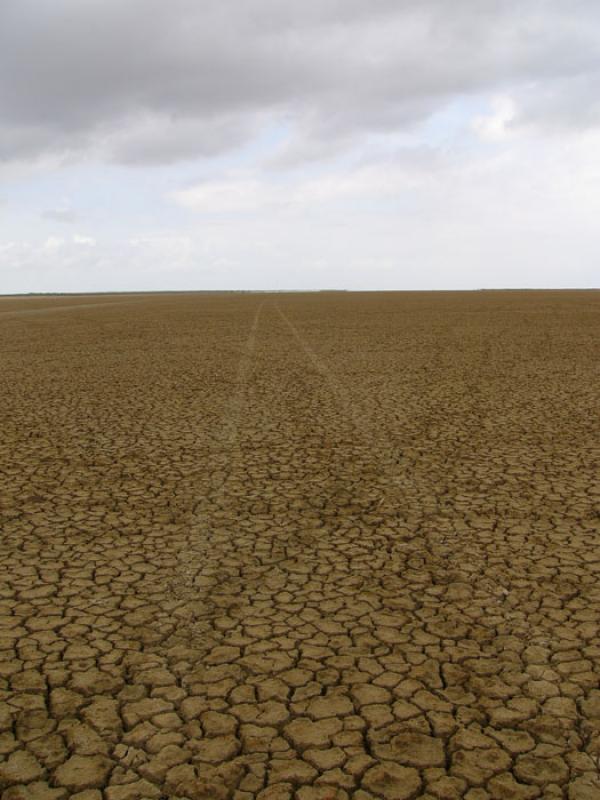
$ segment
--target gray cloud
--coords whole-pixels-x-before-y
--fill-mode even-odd
[[[600,5],[594,0],[489,0],[420,0],[307,0],[301,3],[270,0],[86,0],[5,0],[0,3],[0,160],[9,161],[45,155],[94,153],[102,158],[127,163],[165,163],[201,155],[212,155],[239,147],[269,121],[281,122],[296,132],[295,152],[282,156],[292,161],[307,154],[327,153],[365,133],[394,130],[418,123],[457,98],[476,93],[509,90],[517,97],[521,121],[539,125],[596,125],[600,120],[600,107],[596,101],[600,67]]]
[[[164,164],[198,156],[210,157],[241,145],[256,132],[258,123],[253,114],[216,114],[197,117],[186,117],[154,113],[150,113],[136,116],[106,139],[107,148],[115,160],[121,163],[133,165]]]

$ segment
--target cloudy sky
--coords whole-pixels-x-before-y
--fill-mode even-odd
[[[328,288],[377,289],[599,286],[600,266],[600,3],[594,0],[160,0],[0,0],[0,292],[248,288]]]

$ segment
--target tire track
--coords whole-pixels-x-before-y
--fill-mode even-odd
[[[317,373],[321,375],[348,415],[357,434],[363,441],[364,445],[373,452],[373,460],[381,477],[379,489],[381,497],[372,511],[394,518],[403,506],[402,488],[403,478],[392,474],[397,470],[399,450],[393,443],[393,433],[385,423],[372,420],[362,409],[349,390],[322,358],[313,349],[302,334],[276,302],[276,310]],[[426,534],[420,544],[413,543],[412,548],[415,554],[423,558],[427,565],[438,573],[440,582],[446,581],[449,574],[458,567],[463,567],[468,561],[474,571],[473,575],[482,574],[486,565],[485,554],[474,546],[472,541],[454,533],[449,539],[446,532],[438,532],[428,524]],[[503,598],[502,586],[487,586],[491,593]]]
[[[411,543],[410,548],[412,555],[422,560],[424,566],[434,574],[436,584],[452,583],[455,576],[469,566],[471,586],[487,596],[496,607],[504,622],[518,638],[538,644],[547,645],[546,632],[529,619],[517,621],[513,604],[506,603],[509,593],[505,585],[510,583],[510,577],[506,570],[498,569],[493,580],[489,575],[489,566],[485,549],[473,539],[473,532],[453,532],[449,537],[447,530],[437,531],[434,519],[424,527],[418,540]],[[373,451],[373,461],[382,475],[381,496],[376,512],[386,514],[390,521],[401,508],[402,501],[388,485],[396,483],[390,473],[397,465],[396,449],[389,443],[393,438],[391,430],[369,420],[347,388],[323,359],[312,348],[298,329],[277,303],[276,308],[279,315],[314,368],[322,377],[350,417],[356,431]],[[461,613],[447,615],[455,624],[464,624],[465,618]],[[512,669],[512,662],[508,658],[506,665],[508,669]],[[503,660],[504,654],[498,653],[499,660]]]
[[[191,637],[195,646],[203,649],[207,648],[206,635],[210,627],[208,621],[211,611],[210,599],[205,588],[212,583],[213,569],[207,566],[209,552],[215,550],[213,518],[215,509],[221,507],[226,485],[231,472],[237,446],[240,421],[245,400],[248,381],[256,348],[256,340],[262,311],[266,301],[263,300],[256,309],[249,333],[243,347],[236,374],[234,390],[226,412],[223,424],[216,438],[220,453],[212,457],[211,462],[218,463],[215,482],[198,501],[192,512],[186,543],[178,554],[177,579],[172,588],[176,598],[185,601],[187,608],[187,622],[191,627]]]
[[[349,415],[356,430],[362,434],[370,446],[376,445],[380,454],[385,453],[388,458],[378,458],[382,462],[395,460],[394,448],[390,444],[389,431],[383,429],[381,425],[373,421],[362,411],[345,386],[335,375],[332,370],[326,363],[311,347],[298,329],[281,308],[277,302],[275,306],[279,315],[314,368],[323,378]]]

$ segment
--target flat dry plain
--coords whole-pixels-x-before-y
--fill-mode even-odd
[[[3,535],[1,556],[0,789],[2,800],[134,800],[168,798],[199,800],[426,800],[598,800],[600,796],[600,553],[598,455],[600,292],[475,292],[449,293],[190,294],[0,299],[0,473]]]

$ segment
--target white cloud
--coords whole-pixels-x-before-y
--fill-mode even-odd
[[[50,251],[54,251],[59,249],[63,247],[65,243],[64,238],[53,236],[51,236],[46,239],[43,246],[44,250]]]
[[[392,164],[358,166],[336,171],[330,170],[311,178],[300,173],[285,177],[277,175],[275,180],[271,174],[257,169],[240,174],[235,172],[169,193],[166,197],[176,204],[189,210],[206,215],[223,215],[292,214],[324,207],[335,208],[336,204],[348,201],[368,201],[382,202],[415,183],[411,168],[404,168],[400,163]]]
[[[264,208],[273,202],[277,194],[276,190],[256,178],[233,177],[203,182],[196,185],[172,192],[169,196],[174,202],[183,207],[199,213],[210,214],[224,214],[253,212]]]
[[[90,236],[75,234],[72,239],[74,244],[79,245],[93,247],[96,245],[96,239]]]
[[[505,139],[512,132],[510,126],[514,122],[517,115],[517,111],[515,102],[512,97],[505,95],[497,95],[491,98],[490,107],[490,113],[476,116],[472,124],[473,129],[478,136],[484,140],[497,141]]]

